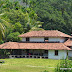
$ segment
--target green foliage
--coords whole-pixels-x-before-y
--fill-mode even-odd
[[[23,25],[25,26],[26,21],[25,16],[23,12],[19,10],[11,10],[10,12],[6,12],[3,16],[4,18],[12,24],[14,24],[18,22],[19,22]]]
[[[17,42],[18,40],[18,42],[22,39],[17,36],[21,34],[18,32],[12,32],[14,33],[10,33],[7,37],[7,41]]]
[[[10,51],[6,49],[0,49],[0,58],[8,58],[9,54],[10,56]]]
[[[6,21],[4,19],[0,18],[0,41],[2,38],[2,36],[5,37],[5,33],[7,28],[10,27],[10,24]],[[0,15],[0,17],[1,17],[1,16]]]
[[[32,0],[35,1],[36,5],[35,3],[34,9],[35,11],[38,15],[39,16],[39,20],[44,22],[42,26],[43,29],[48,30],[59,30],[68,34],[70,34],[72,31],[72,19],[71,21],[72,15],[72,10],[71,3],[72,5],[72,0]]]
[[[0,44],[3,44],[5,42],[2,40],[1,39]]]
[[[72,64],[70,60],[66,59],[64,60],[62,60],[57,66],[57,68],[55,68],[55,72],[72,72],[72,70],[68,69],[67,70],[61,69],[59,68],[71,68],[72,66]]]
[[[32,7],[28,5],[31,4],[31,5],[34,3],[28,0],[22,1],[27,4],[25,5],[27,6],[23,5],[25,6],[21,6],[20,4],[21,3],[15,0],[11,1],[12,0],[0,0],[0,37],[2,40],[2,35],[5,35],[3,39],[5,42],[7,41],[11,40],[9,41],[15,41],[10,39],[8,40],[8,37],[12,36],[10,34],[12,33],[19,32],[20,34],[25,33],[31,30],[32,30],[33,27],[40,28],[42,26],[42,22],[41,22],[37,20],[38,18],[38,17],[34,10],[32,9],[34,8],[30,8]]]
[[[71,34],[72,32],[72,9],[71,5],[72,7],[71,3],[72,5],[72,0],[12,0],[14,1],[10,0],[0,0],[0,26],[1,24],[3,28],[2,29],[0,27],[0,37],[1,35],[0,39],[4,33],[6,33],[5,34],[5,39],[2,40],[7,41],[7,38],[6,37],[11,33],[15,32],[19,32],[21,34],[25,33],[29,31],[36,30],[44,30],[42,29],[49,30],[59,30],[68,34]],[[10,27],[9,28],[9,23],[12,26]],[[5,32],[3,31],[5,30],[6,31]],[[6,30],[5,29],[4,28],[6,28]]]
[[[45,29],[34,27],[33,27],[28,31],[38,31],[43,30]]]
[[[14,33],[15,32],[19,31],[17,32],[21,33],[23,32],[23,27],[18,21],[17,24],[16,22],[14,26],[13,24],[14,29]]]

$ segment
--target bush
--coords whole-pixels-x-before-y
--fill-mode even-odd
[[[0,40],[0,44],[3,44],[5,42],[2,40]]]
[[[72,57],[69,57],[69,60],[72,60]]]
[[[18,42],[22,39],[21,38],[17,36],[21,34],[18,32],[12,32],[14,33],[10,33],[7,37],[7,41]]]
[[[4,49],[0,49],[0,59],[3,58],[1,59],[9,58],[10,52],[10,50]]]
[[[60,68],[71,68],[72,64],[70,60],[66,59],[64,60],[62,60],[58,65],[57,63],[57,68],[55,68],[55,72],[72,72],[72,70],[68,69],[65,70]]]

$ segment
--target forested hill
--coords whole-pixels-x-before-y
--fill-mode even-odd
[[[37,19],[40,20],[42,22],[44,22],[42,26],[43,29],[48,30],[56,30],[56,29],[66,33],[69,34],[71,34],[72,32],[72,0],[21,0],[17,0],[21,3],[22,1],[26,2],[24,1],[28,1],[27,2],[29,5],[30,1],[32,1],[33,5],[34,6],[32,6],[34,10],[37,14],[39,18]]]
[[[47,30],[52,29],[52,30],[56,29],[69,34],[72,33],[72,0],[34,0],[36,4],[34,8],[35,12],[38,14],[39,18],[39,20],[44,22],[44,25],[43,23],[42,28]]]
[[[20,41],[20,38],[16,37],[19,35],[25,33],[29,31],[36,30],[44,30],[42,29],[49,30],[58,30],[64,32],[68,34],[71,34],[72,32],[72,0],[0,0],[0,24],[2,24],[5,28],[6,30],[4,31],[5,35],[4,38],[1,39],[5,42],[8,41]]]

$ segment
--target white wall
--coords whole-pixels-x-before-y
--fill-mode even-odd
[[[49,40],[49,42],[53,42],[60,41],[60,38],[58,38],[52,37],[54,38],[50,37]]]
[[[26,40],[26,38],[22,38],[22,41],[25,42]]]
[[[68,56],[71,57],[72,57],[72,50],[70,51],[68,51]]]
[[[61,38],[55,37],[50,37],[49,40],[49,42],[57,42],[55,41],[64,42],[65,40],[65,38]]]
[[[43,56],[48,56],[49,59],[66,59],[67,55],[67,51],[65,50],[58,50],[58,56],[55,56],[55,50],[48,50],[48,55],[44,53],[44,50],[30,50],[29,53],[31,53],[38,54],[36,53],[40,54],[38,53],[43,53]],[[22,50],[22,55],[26,55],[26,53],[27,55],[26,50]]]
[[[64,42],[65,40],[65,38],[52,37],[49,37],[49,42],[57,42],[55,41]],[[44,37],[31,37],[30,40],[30,42],[44,42]],[[26,38],[22,38],[22,41],[25,42],[26,40]]]
[[[29,39],[31,40],[29,41],[34,42],[44,42],[44,38],[42,37],[33,37]]]
[[[58,50],[58,56],[55,56],[55,50],[48,50],[48,58],[51,59],[66,59],[67,53],[67,51],[65,50]]]
[[[64,42],[65,40],[65,38],[60,38],[60,42]]]
[[[32,37],[31,39],[30,37],[30,42],[44,42],[44,38],[42,37]],[[22,41],[25,42],[26,40],[26,38],[22,38]]]

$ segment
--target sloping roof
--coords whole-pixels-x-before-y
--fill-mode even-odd
[[[0,49],[40,49],[53,50],[71,50],[71,49],[67,47],[62,43],[22,43],[12,42],[8,42],[0,45]]]
[[[67,46],[72,46],[72,40],[68,39],[64,44]]]
[[[25,33],[26,34],[19,35],[19,37],[71,37],[71,36],[61,32],[57,30],[46,30],[42,31],[33,31]]]

